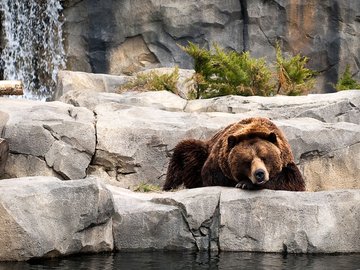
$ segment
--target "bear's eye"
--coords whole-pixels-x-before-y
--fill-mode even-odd
[[[244,160],[240,163],[241,165],[242,166],[246,168],[250,168],[251,166],[252,161],[250,160]]]
[[[269,161],[269,157],[268,156],[264,156],[259,158],[265,163],[267,163]]]

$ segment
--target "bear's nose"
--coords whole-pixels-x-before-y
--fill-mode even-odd
[[[265,171],[263,169],[259,169],[255,171],[255,177],[258,182],[263,182],[265,177]]]

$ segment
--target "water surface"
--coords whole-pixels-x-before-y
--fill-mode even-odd
[[[184,252],[160,252],[140,252],[88,255],[41,261],[32,262],[10,263],[0,263],[0,270],[49,270],[53,269],[60,270],[95,270],[100,269],[109,270],[118,269],[163,270],[213,269],[241,269],[248,270],[264,269],[268,270],[277,269],[283,269],[302,270],[306,269],[327,270],[331,269],[350,270],[360,270],[360,254],[338,255],[291,255],[251,253],[223,252],[219,254]]]

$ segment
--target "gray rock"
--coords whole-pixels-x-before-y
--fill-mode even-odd
[[[267,97],[253,96],[249,97],[237,96],[226,96],[204,100],[190,100],[184,110],[188,112],[216,112],[239,113],[245,114],[248,116],[260,116],[275,119],[282,119],[311,117],[324,122],[348,122],[360,124],[360,90],[354,90],[352,91],[345,91],[329,94],[312,94],[304,96],[281,96]]]
[[[0,113],[6,114],[8,119],[3,125],[3,133],[2,137],[8,141],[10,150],[10,156],[5,167],[5,174],[7,174],[7,178],[25,176],[50,175],[55,175],[60,176],[65,179],[76,179],[85,177],[87,168],[95,151],[95,120],[92,112],[84,108],[77,108],[70,105],[58,102],[53,102],[47,103],[34,101],[1,99]]]
[[[333,123],[323,123],[317,120],[309,118],[275,121],[279,127],[283,130],[292,147],[295,159],[304,175],[306,182],[306,190],[311,191],[352,188],[360,188],[357,173],[360,169],[360,164],[359,160],[360,154],[359,150],[360,144],[360,125],[345,122]]]
[[[286,55],[300,53],[310,58],[309,66],[320,73],[317,85],[313,91],[333,91],[333,85],[349,63],[356,78],[360,79],[359,64],[359,22],[360,1],[338,1],[326,0],[309,3],[305,2],[276,0],[272,1],[255,0],[251,1],[183,1],[136,0],[115,1],[105,0],[95,5],[93,0],[69,0],[64,2],[64,33],[66,37],[65,43],[67,50],[67,69],[80,71],[117,74],[137,70],[159,64],[166,67],[177,65],[182,68],[193,68],[191,58],[181,50],[177,44],[184,45],[191,41],[209,48],[215,41],[222,47],[238,51],[249,51],[253,57],[266,57],[268,61],[275,59],[275,43],[279,40]]]
[[[185,107],[187,102],[183,99],[178,96],[173,94],[168,91],[155,91],[135,92],[131,91],[122,93],[123,94],[107,93],[85,92],[78,90],[74,90],[68,92],[60,98],[60,101],[79,107],[85,107],[91,110],[95,110],[96,106],[100,104],[110,103],[111,102],[116,103],[136,106],[143,107],[151,107],[168,111],[183,111]]]
[[[173,66],[178,63],[183,68],[191,68],[191,59],[180,48],[177,44],[185,44],[187,39],[203,44],[215,42],[241,51],[242,28],[240,21],[240,6],[238,2],[231,1],[226,3],[202,1],[188,1],[184,3],[177,2],[167,3],[157,0],[150,0],[102,1],[100,5],[93,5],[92,0],[78,1],[65,1],[64,10],[65,19],[64,29],[68,59],[67,64],[69,69],[97,73],[121,72],[134,69],[153,64],[159,63],[163,66]],[[122,54],[126,46],[127,59],[120,61],[115,55]],[[80,13],[82,20],[78,21]]]
[[[6,140],[1,138],[0,139],[0,177],[4,174],[5,166],[6,163],[9,155],[9,146]]]
[[[196,246],[198,250],[205,250],[218,251],[219,249],[218,243],[220,218],[219,215],[219,203],[221,191],[218,187],[208,187],[204,193],[203,189],[182,190],[173,194],[167,193],[162,194],[162,196],[154,197],[151,201],[156,203],[176,206],[181,209],[187,224],[196,242]]]
[[[13,260],[21,261],[33,258],[54,257],[86,252],[96,252],[111,251],[113,247],[112,224],[112,216],[114,212],[114,206],[110,192],[94,178],[80,181],[62,181],[56,178],[48,177],[34,177],[30,178],[7,179],[0,182],[0,261],[7,261]]]
[[[29,178],[11,179],[0,181],[0,260],[27,260],[33,258],[54,257],[86,252],[98,252],[115,250],[192,250],[312,253],[360,252],[360,240],[358,236],[360,205],[360,190],[343,190],[320,192],[293,192],[264,190],[260,191],[246,191],[234,188],[210,187],[173,192],[143,193],[135,193],[129,190],[109,185],[106,188],[95,179],[78,180],[65,182],[53,177],[35,177]]]
[[[337,150],[337,149],[321,155],[316,155],[304,157],[299,166],[303,174],[306,178],[306,189],[309,191],[332,190],[343,189],[359,189],[359,177],[358,173],[360,170],[359,162],[360,144],[356,142],[356,144],[345,147]]]
[[[118,250],[135,250],[158,249],[176,250],[181,249],[195,249],[195,242],[193,237],[183,216],[182,209],[176,206],[156,203],[152,202],[147,195],[135,194],[128,190],[111,187],[108,188],[113,192],[115,207],[115,214],[113,218],[113,227],[115,248]]]
[[[360,194],[358,190],[343,190],[328,192],[305,193],[301,192],[296,193],[292,192],[263,190],[259,192],[251,192],[229,189],[221,193],[220,206],[220,213],[221,217],[219,239],[220,250],[229,251],[283,252],[296,253],[324,253],[347,252],[360,252],[360,239],[358,235],[360,212]]]
[[[115,248],[119,250],[154,249],[164,249],[168,250],[179,249],[211,250],[218,251],[219,207],[219,202],[220,190],[216,187],[207,188],[205,193],[202,189],[185,190],[174,193],[155,193],[147,194],[135,193],[128,190],[112,186],[107,186],[113,192],[116,211],[113,221],[114,231]]]
[[[63,95],[70,91],[75,90],[81,91],[82,93],[93,92],[106,92],[113,93],[117,91],[121,85],[129,81],[132,78],[128,76],[117,76],[102,74],[96,74],[81,72],[67,71],[63,70],[58,73],[56,90],[55,99],[57,100]]]
[[[119,95],[112,93],[99,93],[91,91],[83,91],[74,85],[73,90],[69,91],[59,99],[62,101],[77,106],[87,107],[93,111],[97,104],[113,102],[137,106],[142,106],[153,107],[169,111],[202,112],[220,112],[236,114],[246,114],[247,117],[256,116],[267,117],[273,119],[303,118],[307,117],[314,118],[323,122],[347,122],[360,124],[360,90],[341,91],[336,93],[326,94],[312,94],[304,96],[278,96],[270,97],[252,96],[248,97],[238,96],[225,96],[208,99],[192,100],[186,100],[167,91],[135,92],[130,91]],[[185,96],[189,95],[184,85],[191,82],[191,71],[188,70],[189,74],[184,73],[184,77],[179,82],[182,95]],[[159,70],[164,73],[172,71],[172,69],[154,69],[146,72],[157,71]],[[95,76],[94,74],[88,74],[88,77]]]
[[[317,253],[360,252],[360,241],[358,235],[360,208],[360,195],[359,190],[344,190],[321,192],[293,192],[264,190],[260,191],[246,191],[234,188],[210,187],[164,193],[135,193],[118,187],[108,186],[114,196],[116,211],[114,218],[114,231],[115,247],[119,250],[170,249],[187,249],[233,251],[277,252],[294,253]]]
[[[4,174],[2,178],[18,177],[37,176],[53,176],[62,179],[63,177],[54,170],[49,167],[44,159],[36,156],[31,155],[17,154],[9,154],[8,160],[6,164],[6,169]]]

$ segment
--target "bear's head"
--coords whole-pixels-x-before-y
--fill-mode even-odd
[[[252,133],[248,134],[244,134],[236,136],[229,136],[227,141],[228,143],[228,163],[231,174],[235,181],[239,182],[249,180],[255,185],[263,185],[277,174],[281,172],[282,168],[281,152],[277,144],[277,135],[274,133]]]

